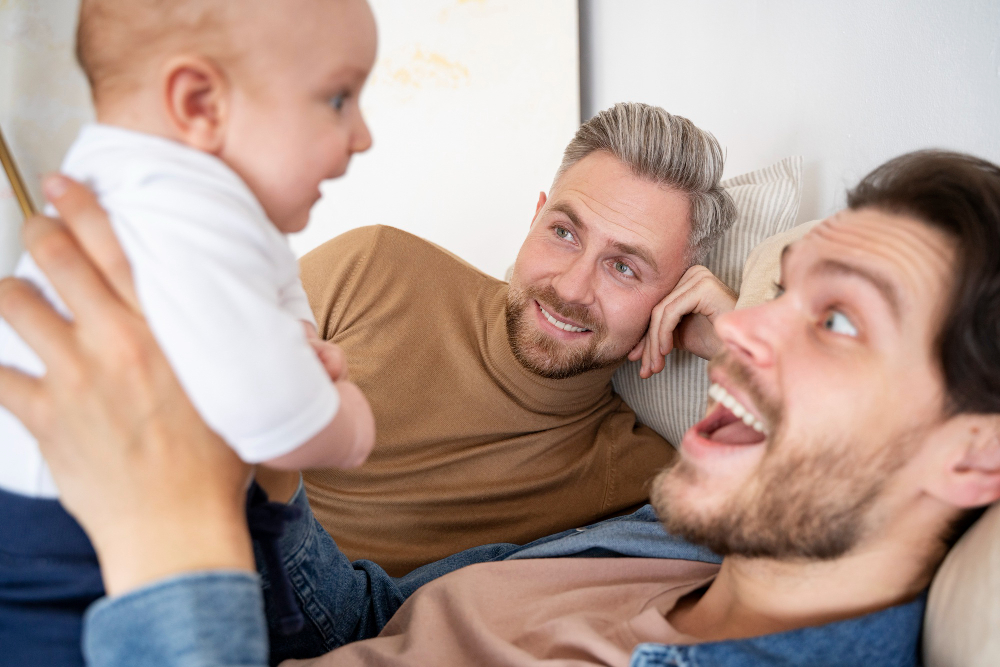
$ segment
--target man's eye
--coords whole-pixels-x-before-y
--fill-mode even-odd
[[[627,264],[621,261],[616,261],[614,264],[614,270],[624,276],[630,277],[634,277],[634,272],[631,267]]]
[[[843,335],[854,337],[858,335],[857,329],[845,315],[838,311],[831,311],[827,317],[823,324],[824,328],[832,332]]]
[[[333,97],[329,99],[329,104],[332,108],[338,112],[342,110],[346,100],[347,96],[344,92]]]
[[[571,232],[565,228],[558,225],[555,229],[555,233],[557,237],[561,239],[572,240],[573,236]]]

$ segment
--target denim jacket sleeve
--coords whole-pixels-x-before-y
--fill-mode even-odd
[[[176,667],[180,665],[203,667],[265,667],[268,658],[263,601],[258,576],[244,572],[230,571],[208,571],[169,578],[116,598],[103,598],[90,606],[84,619],[83,650],[87,665],[91,667]]]

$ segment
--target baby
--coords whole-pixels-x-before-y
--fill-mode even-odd
[[[357,102],[375,57],[375,23],[365,0],[82,0],[78,36],[78,58],[91,83],[98,123],[84,128],[66,156],[61,171],[90,185],[106,209],[130,263],[143,311],[180,380],[206,421],[247,461],[285,469],[358,466],[366,459],[374,440],[373,416],[359,388],[327,373],[339,374],[336,349],[319,337],[285,234],[302,230],[319,195],[320,181],[343,175],[353,153],[367,150],[372,142]],[[58,494],[33,439],[11,415],[0,409],[0,489],[32,497],[54,497]],[[42,375],[42,363],[5,324],[0,322],[0,362]],[[34,281],[57,306],[60,300],[26,254],[16,272]]]
[[[181,382],[205,420],[246,461],[287,469],[360,466],[374,443],[374,416],[358,387],[343,379],[340,350],[320,339],[285,234],[303,229],[322,180],[342,176],[352,155],[372,145],[357,102],[375,58],[375,21],[364,0],[81,0],[77,55],[91,83],[98,123],[84,128],[64,159],[63,172],[88,184],[100,198],[129,261],[143,312]],[[81,529],[57,503],[58,493],[33,438],[12,415],[0,408],[0,640],[10,664],[81,665],[80,626],[85,608],[103,592],[97,558]],[[0,321],[0,363],[41,376],[44,365],[6,323]],[[16,274],[31,280],[68,316],[50,284],[26,254]],[[272,590],[282,577],[271,536],[270,563]]]

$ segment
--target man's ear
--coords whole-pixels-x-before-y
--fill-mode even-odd
[[[536,207],[536,211],[531,224],[533,225],[545,203],[546,203],[547,199],[546,193],[542,190],[539,194],[539,198]]]
[[[943,459],[944,466],[934,477],[928,489],[931,494],[959,508],[972,508],[987,505],[1000,498],[1000,415],[960,415],[949,421],[956,422],[945,429],[951,431],[952,444]]]
[[[230,97],[229,82],[220,68],[208,59],[198,56],[185,56],[171,58],[165,65],[163,71],[163,83],[164,103],[168,123],[178,139],[187,145],[207,153],[216,154],[223,148],[229,115]]]

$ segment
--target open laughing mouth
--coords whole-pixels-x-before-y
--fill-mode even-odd
[[[545,320],[554,327],[560,330],[571,333],[583,333],[590,332],[590,329],[579,326],[572,322],[561,319],[556,317],[536,301],[536,304],[540,313]]]
[[[763,443],[768,435],[767,428],[759,417],[721,385],[713,382],[709,390],[709,396],[715,403],[705,418],[691,429],[689,433],[696,434],[696,440],[703,440],[710,444],[736,446],[755,445]]]

